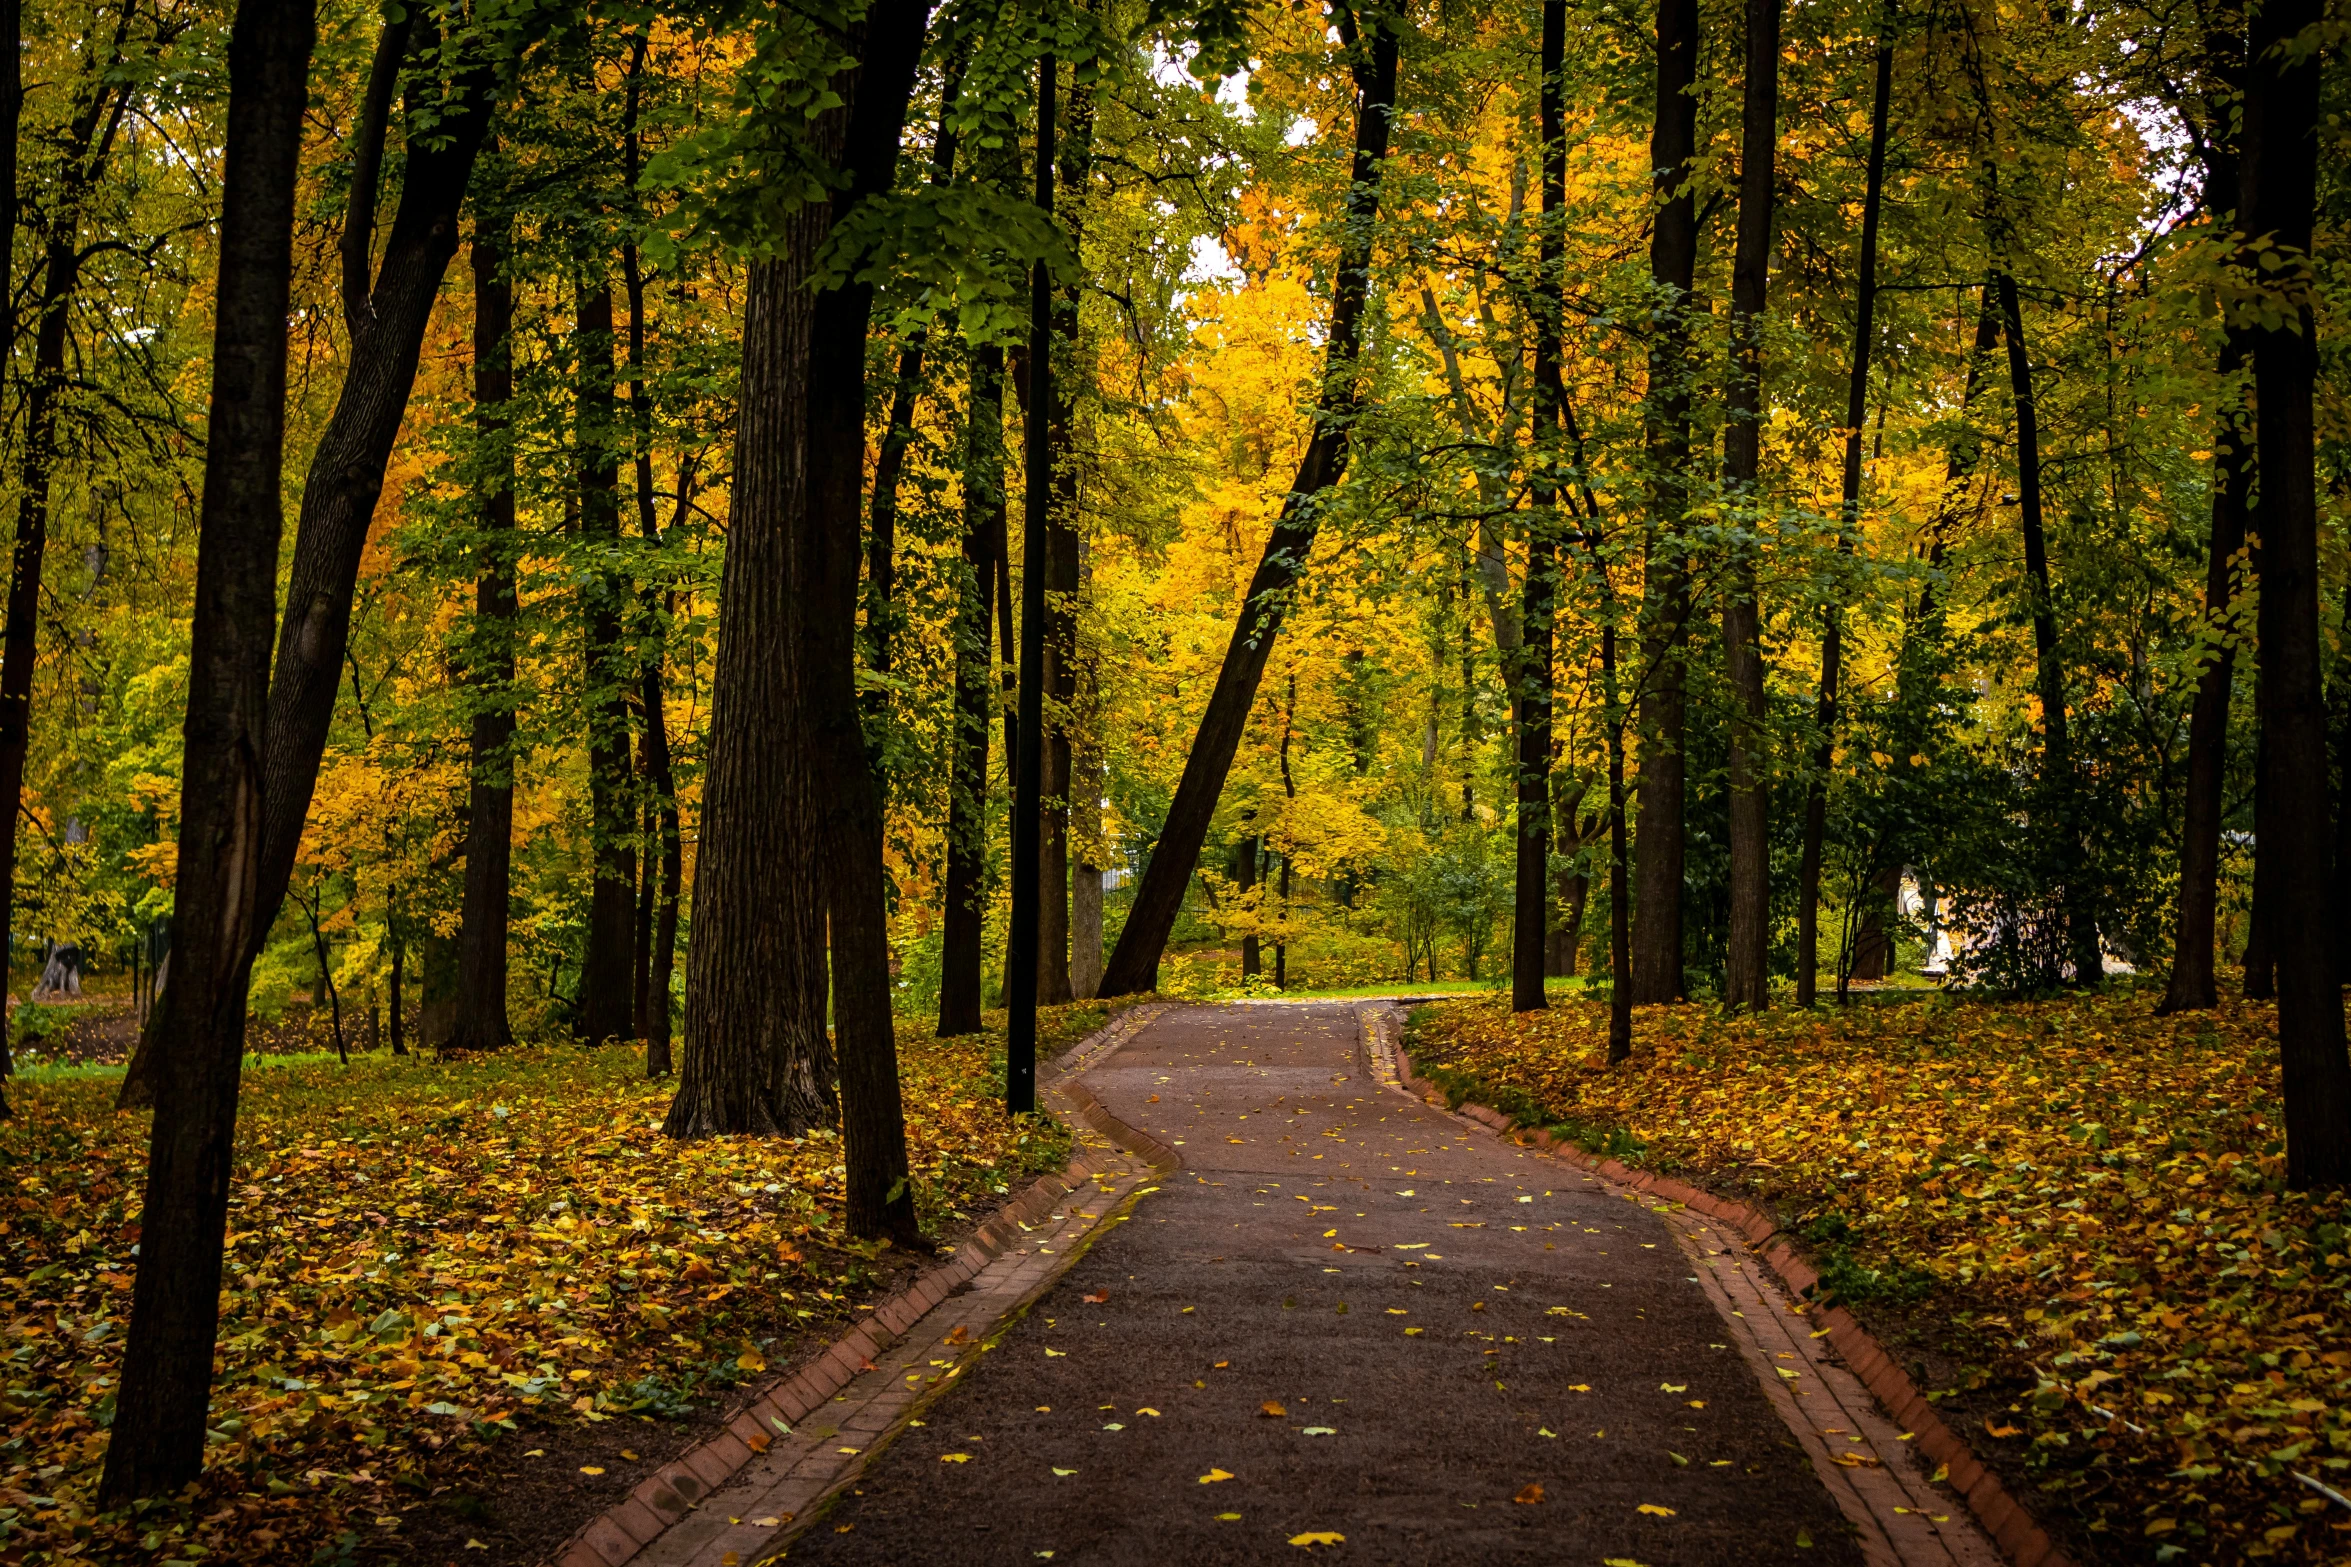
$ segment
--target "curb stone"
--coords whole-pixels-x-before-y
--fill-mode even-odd
[[[879,1355],[885,1353],[942,1302],[969,1289],[978,1273],[1009,1251],[1066,1196],[1118,1164],[1098,1152],[1079,1152],[1061,1172],[1041,1174],[958,1245],[950,1258],[924,1272],[794,1372],[764,1384],[717,1435],[704,1441],[641,1481],[620,1503],[595,1516],[546,1559],[552,1567],[622,1567],[793,1429],[825,1406]],[[1076,1076],[1171,1008],[1167,1002],[1129,1006],[1067,1053],[1045,1089],[1068,1102],[1077,1119],[1123,1152],[1163,1173],[1182,1164],[1171,1148],[1109,1115]]]
[[[2013,1567],[2074,1567],[2053,1538],[1939,1415],[1883,1346],[1841,1305],[1819,1313],[1830,1345],[1881,1407],[1915,1435],[1916,1450],[1948,1471],[1945,1483],[1962,1497],[1969,1511]],[[1754,1206],[1721,1197],[1674,1178],[1628,1167],[1615,1159],[1596,1156],[1540,1128],[1523,1126],[1493,1107],[1466,1102],[1453,1112],[1518,1143],[1544,1151],[1628,1190],[1650,1194],[1711,1218],[1745,1237],[1755,1254],[1800,1298],[1809,1296],[1819,1284],[1819,1273],[1799,1256],[1774,1219]],[[1447,1109],[1447,1094],[1415,1073],[1402,1045],[1383,1027],[1378,1033],[1399,1087],[1440,1109]]]

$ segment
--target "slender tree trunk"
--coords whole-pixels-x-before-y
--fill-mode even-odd
[[[658,853],[658,878],[651,862],[644,868],[645,899],[649,906],[640,917],[646,943],[636,1006],[637,1034],[645,1043],[647,1077],[667,1077],[672,1070],[671,996],[682,883],[682,832],[666,716],[666,650],[675,594],[658,595],[649,583],[641,594],[645,639],[640,701],[643,719],[641,758],[650,826],[648,862]],[[641,531],[649,546],[663,543],[657,517],[653,463],[653,408],[645,374],[647,325],[642,260],[632,231],[621,247],[629,314],[627,347],[636,500]],[[633,198],[639,186],[642,152],[639,124],[640,84],[650,36],[640,34],[632,54],[623,142],[625,183]],[[691,482],[684,464],[678,474],[678,501],[682,508]]]
[[[2232,571],[2245,537],[2247,507],[2254,471],[2253,437],[2242,405],[2222,410],[2215,430],[2205,611],[2216,641],[2199,675],[2191,711],[2174,962],[2158,1015],[2209,1009],[2218,1004],[2215,953],[2220,837],[2224,804],[2227,734],[2236,659],[2232,633]],[[2219,364],[2223,380],[2236,380],[2245,357],[2233,333]],[[2235,211],[2234,180],[2218,210]]]
[[[270,691],[269,754],[264,760],[266,833],[257,874],[260,915],[250,934],[256,956],[282,902],[304,828],[339,689],[357,576],[391,450],[403,423],[430,314],[459,239],[458,211],[494,109],[495,72],[469,64],[444,105],[439,81],[433,82],[434,136],[416,138],[407,149],[402,194],[361,330],[354,334],[344,383],[306,475]],[[117,1103],[126,1108],[148,1104],[156,1033],[144,1029]]]
[[[2018,291],[2013,274],[2004,267],[1993,278],[2002,317],[2016,421],[2019,507],[2036,655],[2036,686],[2042,707],[2043,751],[2042,789],[2047,820],[2055,835],[2068,944],[2077,983],[2094,984],[2101,978],[2094,914],[2087,905],[2079,816],[2050,569],[2047,558],[2036,402]]]
[[[2275,951],[2289,1185],[2301,1190],[2351,1181],[2351,1057],[2346,1054],[2343,1005],[2336,973],[2327,877],[2326,720],[2321,679],[2313,396],[2316,321],[2304,303],[2296,321],[2254,331],[2260,493],[2255,518],[2263,542],[2259,621],[2267,817],[2260,823],[2262,859],[2273,862],[2271,939]],[[2281,58],[2282,49],[2323,18],[2318,0],[2279,0],[2255,13],[2250,40],[2251,84],[2245,96],[2243,195],[2251,214],[2248,232],[2267,235],[2290,264],[2278,278],[2304,284],[2313,231],[2321,67],[2319,52]]]
[[[1631,1000],[1636,1004],[1669,1003],[1684,996],[1683,953],[1687,696],[1684,643],[1691,598],[1683,544],[1690,448],[1691,318],[1698,232],[1692,174],[1696,123],[1695,78],[1700,22],[1697,0],[1660,0],[1657,25],[1657,71],[1650,159],[1658,208],[1652,231],[1651,266],[1656,305],[1644,415],[1649,509],[1641,640],[1645,673],[1640,704],[1638,924],[1633,936]]]
[[[352,157],[351,188],[339,249],[341,268],[340,284],[346,326],[355,339],[369,315],[373,265],[373,241],[382,162],[391,111],[405,59],[412,26],[410,15],[381,25],[363,96]]]
[[[1262,899],[1257,909],[1249,908],[1249,894],[1257,890],[1260,884],[1259,863],[1262,841],[1260,835],[1250,834],[1240,841],[1235,859],[1235,888],[1244,913],[1255,918],[1262,910]],[[1261,946],[1257,933],[1253,930],[1243,934],[1241,945],[1241,973],[1244,984],[1258,977],[1262,970]]]
[[[404,1010],[404,973],[405,943],[397,925],[388,921],[391,946],[389,984],[389,1001],[390,1023],[389,1031],[390,1051],[396,1057],[410,1054],[406,1044]]]
[[[1358,395],[1356,374],[1361,325],[1370,289],[1371,248],[1395,94],[1400,21],[1385,11],[1365,11],[1374,31],[1359,41],[1354,33],[1354,12],[1337,12],[1348,53],[1356,58],[1357,118],[1352,175],[1314,433],[1237,615],[1237,622],[1170,810],[1105,973],[1100,993],[1120,996],[1156,988],[1158,962],[1194,871],[1276,635],[1319,525],[1318,498],[1344,474]]]
[[[888,884],[881,785],[868,750],[856,688],[856,642],[863,485],[865,476],[866,342],[872,299],[871,285],[853,282],[819,295],[809,358],[809,506],[799,516],[799,560],[808,568],[798,586],[810,601],[790,653],[800,663],[809,746],[795,761],[822,812],[818,826],[831,939],[832,1005],[838,1051],[848,1230],[855,1236],[919,1244],[896,1053],[885,901]],[[867,13],[845,137],[846,191],[830,205],[840,215],[890,190],[929,15],[926,0],[877,0]]]
[[[609,283],[599,275],[579,287],[575,334],[578,370],[576,451],[584,554],[590,565],[583,575],[584,689],[588,731],[593,880],[576,1025],[579,1036],[593,1045],[633,1037],[633,931],[636,896],[635,815],[631,800],[630,686],[641,684],[641,671],[628,667],[621,617],[629,596],[627,583],[610,564],[619,541],[617,412],[614,391],[614,327]]]
[[[1539,130],[1542,142],[1541,227],[1538,239],[1539,272],[1534,289],[1534,433],[1538,476],[1527,521],[1527,546],[1516,657],[1504,663],[1512,678],[1514,702],[1516,810],[1511,1001],[1516,1013],[1545,1009],[1553,826],[1551,803],[1554,603],[1557,589],[1558,428],[1564,403],[1563,223],[1565,199],[1564,88],[1565,0],[1545,0],[1542,25]]]
[[[99,1496],[108,1508],[178,1490],[201,1476],[214,1354],[254,922],[262,918],[256,874],[262,827],[262,755],[281,510],[287,328],[296,183],[315,18],[307,4],[244,0],[232,25],[212,389],[199,532],[174,918],[175,974],[157,1009],[173,1046],[152,1064],[155,1103],[129,1331]]]
[[[1763,410],[1761,341],[1776,204],[1776,154],[1782,0],[1748,0],[1740,194],[1733,272],[1731,332],[1732,356],[1725,435],[1725,487],[1732,505],[1759,516],[1761,499],[1758,481]],[[1730,881],[1725,1003],[1760,1011],[1768,1005],[1769,907],[1765,681],[1753,549],[1744,539],[1733,546],[1730,595],[1723,612],[1726,666],[1734,704],[1729,731],[1728,801]]]
[[[469,663],[475,708],[471,722],[470,791],[456,1017],[445,1050],[500,1049],[513,1042],[507,1009],[508,923],[512,857],[515,634],[516,613],[514,464],[508,409],[512,394],[512,287],[504,275],[505,237],[477,223],[473,244],[475,405],[479,448],[480,540],[476,550],[476,597]]]
[[[53,481],[59,446],[58,418],[68,387],[71,313],[81,277],[80,220],[82,205],[101,173],[130,100],[130,90],[109,80],[123,53],[136,7],[125,4],[103,54],[89,62],[66,133],[61,176],[48,208],[42,237],[41,294],[35,317],[34,361],[24,400],[26,421],[18,469],[18,510],[0,651],[0,867],[0,961],[12,948],[17,832],[29,746],[31,690],[38,656],[38,619]],[[22,103],[19,11],[9,33],[11,56],[0,98],[9,126],[6,236],[12,255],[17,203],[15,129]],[[0,1020],[0,1078],[13,1071],[4,1020]],[[13,294],[0,293],[9,311],[11,351],[15,324]]]
[[[1890,11],[1881,21],[1876,58],[1862,228],[1857,269],[1855,326],[1847,391],[1845,443],[1840,514],[1840,545],[1849,550],[1858,534],[1862,465],[1862,438],[1873,348],[1878,243],[1890,109],[1893,58]],[[1843,620],[1840,606],[1830,605],[1823,630],[1822,669],[1815,723],[1818,731],[1807,787],[1799,872],[1796,1005],[1808,1008],[1816,1004],[1821,873],[1824,861],[1827,787],[1838,720],[1843,656]]]
[[[0,47],[8,52],[0,68],[0,194],[6,197],[0,204],[0,312],[5,312],[7,353],[0,355],[0,367],[13,359],[15,336],[13,251],[16,227],[17,158],[16,141],[23,100],[21,61],[22,43],[22,0],[0,0]],[[6,957],[12,946],[14,845],[12,830],[6,847],[0,850],[9,860],[8,877],[0,886],[0,992],[5,992]],[[0,1020],[0,1120],[10,1115],[4,1080],[14,1072],[7,1027]],[[0,723],[8,716],[0,710]]]
[[[1046,431],[1051,461],[1053,502],[1047,526],[1044,693],[1052,705],[1043,735],[1041,791],[1044,802],[1040,849],[1040,905],[1038,997],[1041,1004],[1062,1004],[1075,998],[1070,970],[1070,837],[1073,707],[1077,693],[1076,630],[1079,581],[1079,491],[1075,449],[1082,287],[1075,279],[1056,292],[1052,324],[1058,359],[1051,380],[1051,412]],[[1067,129],[1058,144],[1059,220],[1073,250],[1082,245],[1086,194],[1095,117],[1092,85],[1073,81]]]
[[[867,551],[864,631],[868,664],[877,676],[888,676],[895,665],[895,639],[905,616],[895,601],[897,520],[905,456],[913,441],[916,407],[922,388],[929,329],[926,325],[909,333],[898,358],[886,431],[875,460]],[[957,150],[954,115],[967,56],[961,52],[948,68],[933,145],[931,184],[941,187],[952,180]],[[877,737],[885,732],[893,703],[887,680],[877,680],[865,694],[866,722]]]
[[[1098,993],[1103,973],[1103,857],[1101,723],[1098,677],[1092,658],[1082,668],[1078,739],[1073,755],[1071,818],[1074,866],[1071,889],[1071,978],[1074,997],[1091,1000]],[[1081,584],[1088,573],[1081,545]]]
[[[988,761],[994,589],[999,565],[994,542],[1004,528],[1002,350],[987,346],[971,353],[964,471],[963,579],[955,636],[955,712],[950,769],[939,1037],[976,1033],[982,1029]]]

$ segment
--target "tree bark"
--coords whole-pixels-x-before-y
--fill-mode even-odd
[[[454,1051],[497,1049],[513,1043],[507,1007],[509,909],[512,859],[515,636],[516,615],[514,462],[511,435],[513,293],[505,275],[505,236],[477,222],[471,258],[474,287],[474,396],[479,454],[480,538],[476,548],[476,591],[468,673],[474,686],[464,893],[459,939],[457,1012],[445,1048]]]
[[[896,1055],[885,903],[887,884],[882,789],[867,748],[856,684],[855,652],[865,456],[866,344],[872,287],[854,282],[819,295],[809,357],[809,508],[800,518],[810,611],[799,623],[805,639],[790,651],[803,663],[810,743],[799,764],[809,770],[804,785],[825,809],[818,828],[832,945],[832,1009],[838,1044],[848,1230],[855,1236],[919,1244]],[[849,186],[831,205],[841,215],[891,189],[928,17],[926,0],[878,0],[867,12],[847,124],[843,166]]]
[[[132,92],[110,80],[122,57],[136,7],[125,4],[105,49],[89,61],[65,135],[60,180],[43,223],[40,301],[36,312],[33,366],[24,394],[25,426],[17,473],[18,505],[4,623],[0,623],[0,841],[0,969],[11,949],[18,854],[16,838],[29,750],[31,690],[38,656],[38,618],[54,473],[59,450],[58,417],[67,392],[72,310],[80,286],[80,208],[103,171]],[[6,238],[12,255],[16,207],[14,126],[22,104],[19,16],[9,35],[12,54],[0,98],[10,124]],[[0,1023],[0,1078],[13,1071],[4,1022]],[[10,312],[10,344],[14,341],[13,294],[0,293]]]
[[[1244,916],[1254,918],[1262,911],[1262,898],[1258,899],[1255,909],[1250,907],[1250,894],[1258,889],[1260,884],[1259,863],[1263,839],[1259,834],[1251,833],[1240,840],[1233,862],[1235,870],[1234,885]],[[1244,984],[1260,975],[1262,971],[1261,944],[1257,932],[1250,930],[1244,933],[1241,942],[1241,973]]]
[[[2259,622],[2267,815],[2261,823],[2263,860],[2273,862],[2271,938],[2276,960],[2288,1183],[2299,1190],[2351,1181],[2351,1057],[2346,1054],[2343,1006],[2335,969],[2327,871],[2326,722],[2321,675],[2313,395],[2316,323],[2307,296],[2316,189],[2321,56],[2316,48],[2294,60],[2282,51],[2323,19],[2318,0],[2277,0],[2254,14],[2250,39],[2251,85],[2245,97],[2243,196],[2253,217],[2247,232],[2267,235],[2288,262],[2273,278],[2294,293],[2290,321],[2253,330],[2261,487],[2255,518],[2263,543]]]
[[[1649,497],[1641,636],[1645,673],[1640,704],[1638,914],[1633,937],[1631,998],[1634,1004],[1666,1003],[1683,998],[1683,886],[1686,851],[1685,827],[1687,695],[1684,644],[1690,589],[1682,547],[1690,449],[1691,315],[1697,242],[1692,163],[1695,156],[1695,76],[1700,24],[1697,0],[1660,0],[1657,25],[1657,71],[1650,162],[1659,206],[1652,231],[1651,265],[1656,314],[1644,414]]]
[[[1855,325],[1848,382],[1840,518],[1840,546],[1849,550],[1858,534],[1862,469],[1862,437],[1874,340],[1878,246],[1889,122],[1893,57],[1890,13],[1881,20],[1876,57],[1862,227],[1857,272]],[[1825,847],[1826,795],[1838,720],[1843,656],[1843,621],[1840,607],[1831,604],[1823,629],[1822,668],[1815,721],[1818,732],[1807,787],[1799,870],[1796,1005],[1807,1008],[1816,1004],[1820,886]]]
[[[0,64],[0,190],[9,198],[0,205],[0,310],[5,310],[8,355],[0,356],[0,363],[12,357],[15,339],[13,250],[16,228],[17,155],[16,142],[23,101],[22,68],[22,0],[0,0],[0,47],[7,51],[6,61]],[[12,946],[13,830],[7,848],[0,850],[10,858],[8,882],[0,885],[0,993],[5,991],[6,957]],[[0,1120],[11,1114],[4,1083],[14,1070],[7,1028],[0,1026]]]
[[[1761,337],[1776,207],[1776,152],[1782,0],[1748,0],[1739,206],[1732,278],[1731,366],[1725,435],[1725,486],[1731,505],[1756,516],[1760,504],[1759,467],[1763,411]],[[1760,1011],[1768,1005],[1769,909],[1765,677],[1753,550],[1745,540],[1735,543],[1723,621],[1726,662],[1733,707],[1729,728],[1728,811],[1730,863],[1729,920],[1725,982],[1725,1004]]]
[[[350,195],[339,245],[342,301],[346,325],[355,339],[369,313],[373,271],[373,240],[382,161],[390,113],[405,58],[413,21],[405,13],[397,20],[382,23],[363,96],[353,149]]]
[[[1370,288],[1371,248],[1396,86],[1401,21],[1385,11],[1369,13],[1373,34],[1357,42],[1352,11],[1340,10],[1341,37],[1356,60],[1357,115],[1352,175],[1314,433],[1239,610],[1236,625],[1170,810],[1103,978],[1101,994],[1112,997],[1156,988],[1158,962],[1178,913],[1251,709],[1267,659],[1319,525],[1319,496],[1340,481],[1346,467],[1353,418],[1359,405],[1356,371],[1362,321]]]
[[[650,583],[643,590],[641,609],[646,637],[641,682],[641,770],[648,797],[644,804],[651,828],[646,857],[660,862],[644,866],[646,910],[640,915],[646,946],[634,1008],[637,1034],[645,1043],[647,1078],[667,1077],[673,1069],[670,997],[674,980],[677,930],[682,886],[682,831],[666,716],[666,649],[675,593],[657,595]],[[650,546],[663,543],[655,502],[653,462],[653,410],[645,374],[647,325],[641,256],[632,230],[621,246],[629,313],[627,348],[636,499],[641,532]],[[623,143],[625,183],[633,198],[639,184],[642,157],[638,93],[650,37],[640,34],[632,56]],[[682,509],[690,486],[689,464],[680,464],[677,495]]]
[[[1545,1009],[1553,824],[1551,809],[1554,602],[1557,588],[1557,438],[1564,400],[1563,232],[1565,193],[1564,89],[1565,0],[1545,0],[1540,48],[1541,226],[1538,239],[1538,275],[1534,289],[1534,421],[1536,478],[1529,515],[1516,656],[1505,663],[1512,677],[1515,739],[1516,826],[1513,898],[1512,1005],[1514,1013]]]
[[[1077,693],[1076,632],[1079,579],[1078,478],[1075,449],[1082,285],[1073,279],[1055,294],[1052,335],[1058,344],[1046,434],[1052,470],[1052,504],[1046,532],[1045,695],[1052,705],[1044,731],[1041,787],[1044,802],[1040,849],[1039,1003],[1052,1006],[1074,999],[1070,960],[1070,794],[1072,774],[1072,707]],[[1072,81],[1068,130],[1060,139],[1057,156],[1061,227],[1073,251],[1083,244],[1085,196],[1095,118],[1092,85]]]
[[[955,687],[942,936],[942,977],[937,1036],[946,1038],[982,1030],[988,762],[995,578],[1000,567],[994,542],[1004,529],[1003,356],[999,348],[983,347],[971,353],[963,485],[964,507],[963,576],[955,634]]]
[[[2076,781],[2070,745],[2063,669],[2058,642],[2051,574],[2047,557],[2036,401],[2015,276],[2003,265],[1993,278],[2002,318],[2017,429],[2017,459],[2020,523],[2036,655],[2036,686],[2042,707],[2043,757],[2041,784],[2044,817],[2055,839],[2068,946],[2077,984],[2095,984],[2101,976],[2094,914],[2088,906],[2084,884]]]
[[[583,688],[587,713],[593,871],[589,916],[575,1029],[590,1044],[634,1037],[633,955],[636,894],[635,812],[631,800],[631,686],[641,686],[642,670],[629,667],[621,623],[629,586],[611,564],[619,542],[618,451],[612,299],[608,280],[597,275],[579,286],[575,327],[577,393],[575,448],[582,541]]]
[[[2214,429],[2205,620],[2215,641],[2200,671],[2191,712],[2173,965],[2157,1015],[2212,1009],[2218,1001],[2215,952],[2220,836],[2223,816],[2228,723],[2235,669],[2231,581],[2235,555],[2243,548],[2253,475],[2251,415],[2237,390],[2249,353],[2245,332],[2230,329],[2216,367],[2226,392]],[[2245,65],[2243,35],[2217,28],[2207,36],[2206,63],[2214,105],[2198,147],[2205,168],[2204,205],[2215,221],[2240,231],[2244,225],[2237,139],[2228,134],[2233,103],[2241,97]]]
[[[213,374],[197,562],[174,919],[175,973],[156,1010],[173,1045],[152,1064],[155,1103],[131,1319],[99,1496],[108,1508],[173,1491],[198,1479],[203,1468],[251,956],[262,911],[255,872],[263,829],[263,747],[280,529],[287,331],[296,182],[315,20],[310,6],[285,0],[242,0],[231,30]]]

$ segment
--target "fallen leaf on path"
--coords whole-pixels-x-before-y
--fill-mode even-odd
[[[1538,1428],[1537,1435],[1544,1438],[1556,1439],[1558,1434],[1546,1428]]]
[[[1290,1545],[1310,1548],[1317,1545],[1336,1545],[1344,1542],[1345,1536],[1340,1533],[1328,1531],[1312,1531],[1293,1536],[1288,1541]]]
[[[1531,1482],[1514,1495],[1513,1502],[1524,1505],[1534,1505],[1544,1501],[1544,1489],[1540,1482]]]
[[[1687,1391],[1687,1385],[1666,1384],[1661,1384],[1660,1390],[1677,1393]]]
[[[971,1455],[964,1453],[949,1453],[941,1455],[941,1461],[951,1463],[964,1463],[969,1461]]]
[[[1640,1514],[1662,1517],[1672,1517],[1677,1515],[1676,1510],[1656,1504],[1643,1503],[1639,1505],[1636,1510]]]
[[[2021,1434],[2020,1428],[2013,1425],[1996,1425],[1988,1416],[1984,1423],[1987,1434],[1996,1438],[2008,1438]]]
[[[1110,1297],[1107,1289],[1083,1293],[1081,1298],[1086,1304],[1102,1304],[1107,1302]]]
[[[1238,1521],[1242,1518],[1242,1514],[1235,1512],[1227,1512],[1216,1515],[1219,1521]]]
[[[944,1337],[943,1344],[950,1346],[960,1346],[968,1342],[970,1335],[968,1325],[959,1324]]]
[[[770,1528],[779,1527],[789,1515],[773,1515],[750,1520],[754,1526]]]
[[[1155,1408],[1143,1407],[1134,1411],[1139,1415],[1157,1418],[1161,1416],[1161,1412]]]
[[[1220,1468],[1213,1467],[1210,1471],[1198,1478],[1198,1483],[1207,1484],[1228,1481],[1234,1478],[1233,1474]]]
[[[579,1472],[592,1476],[600,1476],[606,1472],[604,1468],[596,1466],[581,1466]]]
[[[1687,1458],[1680,1454],[1667,1449],[1667,1456],[1679,1467],[1687,1467],[1689,1462]]]
[[[1319,1436],[1336,1434],[1335,1429],[1321,1426],[1311,1426],[1304,1428],[1302,1434],[1306,1436]]]
[[[1278,1401],[1269,1400],[1261,1403],[1261,1415],[1271,1417],[1285,1417],[1287,1412],[1285,1406]]]
[[[1044,1355],[1049,1358],[1066,1358],[1066,1352],[1055,1350],[1048,1347],[1044,1349]]]
[[[1849,1450],[1832,1454],[1832,1460],[1843,1467],[1873,1467],[1880,1466],[1880,1460],[1873,1456],[1854,1452]]]
[[[1065,1477],[1079,1473],[1075,1468],[1067,1468],[1053,1467],[1051,1472],[1057,1476]]]
[[[1590,1385],[1586,1384],[1572,1384],[1568,1390],[1580,1393],[1587,1393],[1591,1391]]]

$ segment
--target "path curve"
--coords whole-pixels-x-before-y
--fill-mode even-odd
[[[917,1424],[900,1430],[820,1519],[801,1520],[788,1559],[826,1563],[1220,1563],[1296,1559],[1301,1549],[1365,1562],[1838,1563],[1889,1559],[1882,1539],[1850,1525],[1675,1235],[1658,1215],[1564,1163],[1474,1132],[1455,1118],[1380,1084],[1356,1005],[1284,1005],[1175,1008],[1088,1067],[1083,1080],[1110,1113],[1172,1148],[1186,1164],[1078,1261]]]

